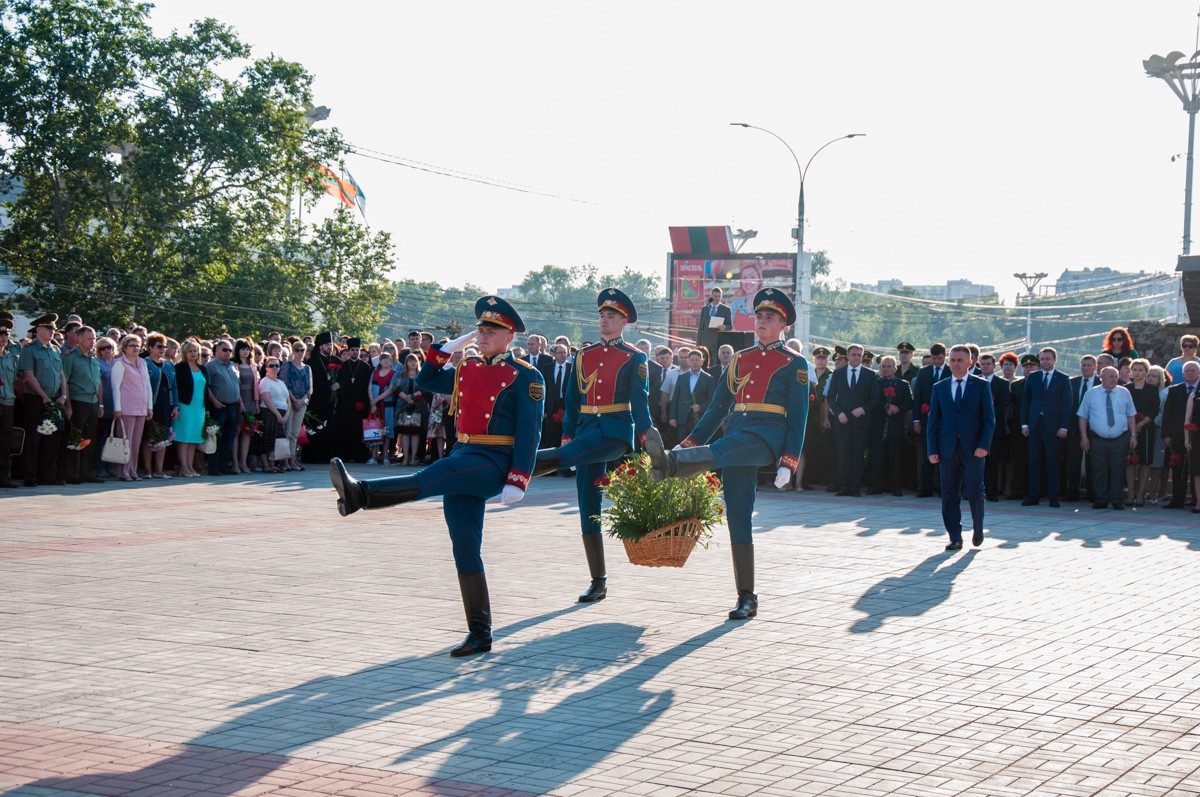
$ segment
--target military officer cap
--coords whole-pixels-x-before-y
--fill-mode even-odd
[[[1020,361],[1020,365],[1040,365],[1040,361],[1038,355],[1032,353],[1028,353],[1021,356]]]
[[[754,308],[756,313],[761,310],[772,310],[782,315],[788,325],[794,324],[796,320],[796,313],[793,303],[781,290],[774,288],[765,288],[758,291],[754,299]]]
[[[911,342],[903,341],[898,343],[896,347],[898,351],[902,351],[915,352],[915,348]]]
[[[490,295],[479,298],[475,305],[475,313],[477,320],[477,325],[486,325],[504,329],[514,333],[522,333],[526,331],[522,320],[517,312],[510,303],[498,296]]]
[[[15,316],[10,311],[4,310],[0,310],[0,321],[7,321],[10,326],[15,322]]]
[[[609,309],[621,313],[630,323],[637,322],[637,311],[631,299],[622,290],[612,287],[601,290],[597,297],[597,305],[599,310]]]
[[[319,333],[314,340],[315,345],[319,346],[333,343],[332,331],[326,330]]]
[[[814,357],[827,357],[831,354],[828,348],[822,346],[814,349],[812,353]]]
[[[874,353],[864,349],[863,354],[863,361],[868,362],[872,362],[875,357]]]
[[[846,347],[839,345],[835,345],[834,350],[835,357],[848,356],[848,352]]]
[[[39,327],[49,327],[54,330],[57,327],[58,315],[54,313],[47,313],[37,318],[32,321],[32,327],[35,329]]]

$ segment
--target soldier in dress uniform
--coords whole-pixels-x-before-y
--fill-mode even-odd
[[[591,580],[588,589],[578,597],[579,602],[594,602],[606,597],[606,572],[600,523],[601,497],[596,481],[604,474],[608,463],[622,458],[641,442],[652,425],[648,407],[648,367],[646,354],[621,338],[625,325],[637,321],[637,311],[631,299],[621,290],[609,287],[601,291],[596,298],[600,320],[600,342],[582,346],[575,358],[575,366],[565,401],[562,446],[538,450],[535,476],[575,466],[583,542]]]
[[[756,345],[737,353],[710,406],[693,432],[670,452],[665,451],[656,429],[646,435],[645,447],[656,469],[651,476],[657,480],[670,477],[685,477],[721,468],[738,600],[728,618],[738,620],[757,616],[758,601],[755,592],[752,523],[758,468],[769,465],[777,466],[775,487],[786,485],[797,468],[804,442],[809,406],[809,370],[804,356],[783,346],[781,336],[797,317],[791,300],[778,289],[764,288],[757,293],[754,300]],[[725,421],[727,428],[722,438],[711,445],[704,445]]]
[[[323,428],[307,428],[309,441],[303,448],[303,458],[305,462],[321,464],[328,462],[335,453],[335,426],[333,422],[334,398],[332,386],[336,381],[341,364],[333,351],[333,334],[327,330],[317,334],[306,362],[310,367],[312,379],[312,394],[306,411],[318,420],[318,426],[323,424]]]
[[[483,296],[475,305],[478,329],[450,342],[432,345],[416,381],[422,391],[452,395],[449,413],[457,417],[457,443],[450,453],[414,474],[359,481],[352,478],[339,458],[330,462],[331,480],[339,495],[336,507],[343,516],[361,509],[378,509],[433,496],[444,495],[443,512],[448,526],[469,632],[464,642],[450,652],[454,658],[490,651],[492,642],[490,603],[481,555],[485,500],[498,494],[506,505],[521,501],[529,484],[542,424],[545,381],[537,369],[508,351],[515,335],[526,331],[521,318],[508,302],[498,296]],[[445,367],[454,353],[473,341],[480,354],[464,357],[453,370]]]

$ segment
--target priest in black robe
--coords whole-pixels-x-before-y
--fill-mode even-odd
[[[361,342],[359,338],[352,337],[347,340],[348,358],[340,363],[341,367],[336,370],[336,380],[333,387],[337,395],[334,418],[337,429],[335,440],[337,456],[345,462],[366,462],[369,455],[363,440],[363,422],[370,414],[370,385],[372,370],[370,363],[360,360]]]
[[[332,333],[324,330],[315,338],[314,345],[306,362],[311,368],[313,390],[307,412],[318,419],[316,424],[307,424],[308,443],[302,448],[303,462],[315,464],[326,464],[336,453],[335,441],[336,431],[333,421],[334,409],[334,393],[332,389],[341,362],[333,352]]]

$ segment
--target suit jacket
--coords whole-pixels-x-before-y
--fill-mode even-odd
[[[542,430],[542,445],[554,447],[561,443],[563,424],[563,417],[565,413],[565,398],[569,381],[573,378],[573,366],[569,361],[564,364],[564,374],[561,386],[556,386],[554,380],[555,369],[553,364],[544,375],[545,380],[544,415]]]
[[[994,437],[1008,437],[1007,423],[1008,410],[1012,399],[1011,386],[1000,374],[994,373],[990,382],[991,392],[995,422]]]
[[[905,414],[912,406],[911,384],[897,376],[890,379],[879,378],[879,386],[881,397],[881,401],[877,412],[883,423],[899,424],[903,422]],[[896,415],[888,416],[886,410],[888,403],[897,406],[900,411]],[[890,387],[895,395],[888,396],[883,393]]]
[[[1171,446],[1181,451],[1184,444],[1184,429],[1188,396],[1186,383],[1182,381],[1169,387],[1163,408],[1162,437],[1171,439]],[[1193,410],[1193,422],[1198,422],[1195,417],[1196,410]]]
[[[648,376],[648,397],[650,414],[653,421],[660,422],[660,403],[659,396],[662,386],[664,370],[655,360],[649,359],[647,364]]]
[[[878,375],[864,366],[859,368],[857,384],[851,389],[849,383],[851,368],[847,366],[836,370],[829,384],[828,400],[830,409],[835,416],[843,412],[848,416],[850,425],[869,425],[872,413],[880,406],[881,398]],[[862,407],[865,414],[859,418],[851,416],[852,410]]]
[[[694,391],[690,391],[690,371],[682,374],[678,377],[669,407],[671,418],[677,421],[680,435],[690,432],[700,418],[708,408],[716,391],[717,380],[707,372],[701,369]],[[694,403],[700,405],[700,414],[693,413],[690,406]]]
[[[555,362],[553,356],[543,352],[534,357],[527,352],[521,359],[534,366],[543,376],[548,384],[552,379],[553,369]]]
[[[719,331],[732,331],[732,311],[729,305],[721,303],[714,308],[711,304],[706,302],[700,313],[698,332],[714,334]],[[724,320],[720,330],[710,329],[709,325],[711,317],[719,317]],[[716,355],[715,351],[710,354]]]
[[[1083,381],[1082,375],[1078,375],[1070,378],[1070,387],[1072,398],[1072,417],[1076,415],[1081,404],[1081,389]],[[1069,436],[1078,438],[1080,434],[1078,422],[1071,424],[1068,428]],[[1094,375],[1088,382],[1089,389],[1102,383],[1098,375]]]
[[[914,402],[913,419],[914,423],[920,420],[923,424],[927,422],[927,412],[922,409],[930,405],[934,384],[939,380],[950,376],[950,368],[944,362],[940,369],[940,375],[935,378],[935,370],[933,365],[920,367],[914,384],[913,397]]]
[[[1031,434],[1044,425],[1055,432],[1061,429],[1069,430],[1070,426],[1075,423],[1072,402],[1070,381],[1066,374],[1057,370],[1051,372],[1050,385],[1046,385],[1044,371],[1037,372],[1026,378],[1022,397],[1021,416],[1021,425],[1028,428]]]
[[[953,399],[954,378],[940,380],[934,387],[931,398],[926,435],[927,450],[938,455],[940,459],[949,459],[957,450],[963,458],[973,457],[977,447],[990,451],[995,427],[995,418],[991,390],[986,380],[969,375],[964,378],[964,391],[962,399],[957,403]]]

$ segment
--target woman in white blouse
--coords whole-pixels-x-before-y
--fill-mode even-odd
[[[280,362],[279,357],[269,356],[266,361],[265,376],[259,381],[259,397],[261,406],[260,417],[262,421],[261,447],[259,453],[263,456],[264,473],[283,473],[278,461],[273,460],[275,440],[286,436],[287,418],[289,410],[288,389],[285,383],[279,378]]]

